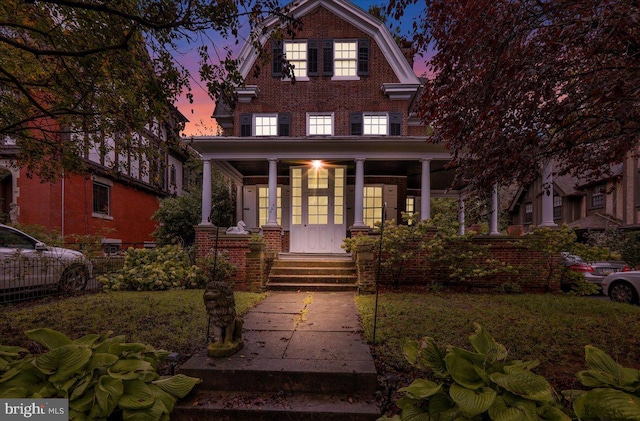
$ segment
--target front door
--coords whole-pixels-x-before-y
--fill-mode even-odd
[[[345,200],[346,167],[322,167],[318,165],[312,167],[291,167],[291,211],[290,248],[291,252],[308,253],[337,253],[344,252],[341,246],[346,235]]]

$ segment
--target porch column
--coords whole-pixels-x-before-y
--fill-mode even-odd
[[[277,158],[268,158],[269,163],[268,186],[268,192],[269,196],[268,199],[268,219],[266,225],[271,226],[277,226]]]
[[[499,208],[498,195],[498,188],[497,184],[495,184],[492,191],[492,209],[490,217],[490,230],[489,235],[500,235],[498,228],[498,212]]]
[[[363,201],[364,203],[364,163],[365,159],[361,158],[356,158],[355,161],[356,166],[355,185],[355,192],[354,215],[354,227],[365,227],[364,220]]]
[[[211,221],[209,220],[211,211],[211,192],[212,188],[211,183],[211,159],[203,160],[203,171],[202,194],[202,200],[201,221],[200,225],[212,225]]]
[[[426,158],[421,160],[422,167],[421,180],[421,220],[426,220],[431,218],[431,211],[430,204],[431,194],[430,171],[430,163],[431,159]]]
[[[539,226],[544,227],[556,227],[553,217],[553,198],[554,194],[553,189],[553,164],[549,161],[542,169],[542,203],[541,222]]]
[[[465,235],[465,204],[464,200],[461,195],[459,198],[459,209],[458,213],[459,231],[459,235],[461,236]]]

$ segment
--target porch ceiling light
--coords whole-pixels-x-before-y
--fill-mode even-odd
[[[323,167],[323,162],[319,160],[313,160],[312,163],[313,168],[317,170]]]

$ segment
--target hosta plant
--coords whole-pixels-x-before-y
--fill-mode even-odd
[[[49,351],[34,356],[26,349],[0,345],[0,398],[65,398],[69,400],[69,420],[106,420],[113,412],[121,412],[123,420],[168,420],[177,399],[184,397],[201,380],[183,375],[161,377],[157,373],[158,364],[169,354],[142,343],[126,343],[123,336],[116,336],[92,334],[73,340],[61,333],[47,328],[25,331],[28,337]]]
[[[546,420],[570,420],[548,382],[542,377],[530,371],[538,365],[538,361],[507,360],[507,352],[504,346],[498,343],[480,326],[476,324],[476,331],[468,338],[474,350],[471,351],[451,346],[444,348],[437,345],[433,338],[426,337],[419,341],[410,341],[405,345],[404,352],[409,362],[420,369],[431,371],[436,382],[428,379],[417,379],[408,386],[399,390],[406,395],[396,403],[402,413],[394,419],[418,421],[427,420],[451,421],[476,420],[513,421]]]
[[[564,391],[563,393],[567,398],[571,399],[574,412],[579,419],[585,421],[606,420],[631,421],[640,419],[640,370],[624,367],[617,363],[605,352],[595,347],[589,345],[584,348],[587,370],[579,372],[577,375],[582,385],[591,389],[587,391]]]

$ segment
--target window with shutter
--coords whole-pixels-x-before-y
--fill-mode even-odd
[[[402,113],[396,112],[390,112],[389,115],[389,136],[401,136],[402,126]]]
[[[252,115],[250,114],[242,114],[240,117],[240,136],[243,137],[248,137],[252,136]]]
[[[291,117],[291,113],[279,113],[278,116],[278,136],[290,136]]]
[[[272,77],[282,77],[283,67],[283,53],[284,55],[283,45],[282,41],[278,40],[274,40],[272,46]]]
[[[358,67],[357,76],[369,76],[369,39],[360,39],[358,42]]]
[[[307,46],[307,74],[310,76],[319,76],[318,61],[318,40],[313,39],[308,41]]]
[[[355,136],[359,136],[363,134],[363,117],[362,113],[351,113],[350,118],[350,134]]]
[[[333,68],[334,64],[333,62],[334,58],[333,47],[333,40],[323,40],[323,76],[333,76]]]

